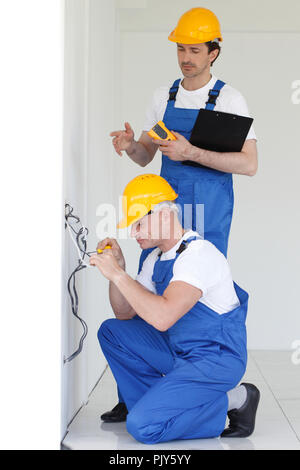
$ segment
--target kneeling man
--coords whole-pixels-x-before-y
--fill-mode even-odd
[[[180,439],[223,437],[247,437],[253,432],[256,412],[259,400],[259,391],[254,385],[246,383],[238,385],[245,372],[247,359],[246,332],[245,321],[247,312],[248,294],[233,282],[227,260],[221,252],[210,242],[202,239],[196,231],[183,231],[174,201],[177,196],[170,185],[160,175],[140,175],[128,184],[124,192],[126,200],[125,216],[118,227],[132,226],[131,233],[142,249],[157,247],[145,259],[141,271],[135,280],[126,273],[124,255],[115,239],[105,239],[97,245],[102,249],[108,244],[113,248],[91,257],[90,264],[95,265],[110,282],[109,291],[111,305],[116,317],[103,322],[98,333],[99,342],[106,357],[128,411],[127,420],[127,430],[138,441],[149,444]],[[224,429],[228,412],[229,427]]]

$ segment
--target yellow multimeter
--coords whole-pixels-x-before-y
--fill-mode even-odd
[[[156,125],[148,132],[148,135],[152,138],[159,140],[177,140],[173,133],[172,132],[168,130],[163,121],[158,121]]]
[[[109,245],[106,245],[104,249],[111,249],[113,248]],[[101,254],[103,251],[103,249],[97,249],[97,253]]]

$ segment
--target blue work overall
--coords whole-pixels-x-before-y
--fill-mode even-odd
[[[234,200],[232,174],[204,167],[184,165],[181,161],[174,161],[162,154],[161,176],[167,180],[178,195],[175,201],[182,208],[182,224],[185,229],[192,229],[211,242],[227,257],[228,240],[232,218]],[[164,115],[163,121],[168,129],[179,133],[189,140],[200,109],[188,109],[175,107],[176,97],[181,79],[177,79],[169,90],[169,98]],[[217,79],[214,87],[210,90],[205,109],[214,110],[217,97],[225,83]],[[152,249],[142,251],[139,266],[140,271],[144,260]],[[184,204],[191,206],[186,206],[188,217],[184,217]],[[191,207],[191,217],[188,211]]]
[[[178,439],[209,438],[219,436],[224,429],[228,407],[227,392],[238,384],[245,372],[247,359],[245,318],[247,314],[248,294],[234,283],[235,290],[241,305],[227,313],[219,314],[199,301],[166,332],[159,331],[136,315],[130,320],[109,319],[102,324],[98,333],[98,338],[129,412],[127,416],[127,431],[139,441],[150,444]],[[173,276],[173,265],[184,247],[196,237],[191,237],[180,246],[173,260],[161,260],[159,256],[154,266],[152,279],[155,284],[158,295],[162,295]]]

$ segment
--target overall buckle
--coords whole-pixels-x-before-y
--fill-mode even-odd
[[[217,90],[211,89],[208,94],[209,95],[208,100],[206,103],[207,104],[215,104],[216,102],[216,100],[220,93],[220,90]]]

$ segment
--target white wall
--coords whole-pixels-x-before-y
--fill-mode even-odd
[[[64,172],[64,200],[74,208],[74,213],[89,230],[88,241],[88,251],[95,250],[97,244],[96,229],[96,209],[101,202],[112,202],[113,184],[113,153],[108,135],[113,127],[114,89],[114,62],[115,10],[113,0],[65,0],[65,61]],[[95,269],[87,268],[76,275],[76,282],[79,299],[79,315],[87,322],[89,330],[82,352],[73,361],[62,366],[62,434],[66,430],[66,426],[80,407],[87,401],[88,396],[104,369],[106,364],[97,340],[97,331],[102,321],[111,314],[107,293],[107,281],[103,279]],[[66,288],[67,279],[77,264],[77,254],[66,230],[65,235],[65,257],[63,287],[63,338],[62,355],[67,357],[77,349],[82,330],[80,323],[72,314]]]
[[[297,137],[300,105],[291,104],[292,82],[300,77],[299,63],[295,55],[300,45],[299,25],[300,5],[296,0],[290,0],[283,14],[281,2],[268,0],[247,2],[214,0],[200,2],[217,13],[221,22],[224,40],[221,56],[214,66],[213,72],[243,93],[254,117],[259,149],[259,172],[254,178],[235,176],[236,203],[230,242],[229,258],[235,280],[251,293],[248,323],[249,347],[263,349],[289,349],[293,340],[298,339],[300,334],[299,315],[297,305],[297,284],[300,260],[297,245],[300,222],[298,206],[299,142]],[[147,168],[140,168],[125,156],[120,157],[113,152],[109,132],[121,128],[126,120],[131,123],[138,137],[142,129],[146,107],[155,88],[163,84],[171,84],[174,79],[180,76],[174,44],[166,39],[180,16],[188,7],[199,6],[197,1],[157,0],[66,0],[65,43],[65,174],[64,195],[84,224],[90,229],[89,248],[93,249],[96,243],[97,206],[101,203],[113,202],[117,208],[118,197],[130,179],[139,174],[147,172],[160,173],[160,155]],[[79,274],[80,311],[89,324],[89,333],[82,355],[63,367],[63,427],[84,402],[104,367],[105,361],[99,350],[96,334],[99,324],[111,314],[107,293],[107,282],[89,268]],[[63,317],[64,329],[63,354],[69,354],[76,348],[81,330],[66,303]],[[129,274],[135,275],[139,256],[136,244],[131,240],[119,240],[125,252]],[[76,255],[66,236],[66,277],[76,262]]]

